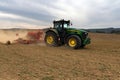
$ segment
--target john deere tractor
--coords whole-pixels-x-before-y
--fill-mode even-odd
[[[88,36],[88,32],[86,32],[86,31],[73,28],[70,28],[71,25],[70,20],[66,21],[67,20],[59,20],[57,21],[53,21],[53,23],[54,27],[52,28],[47,29],[46,31],[45,38],[45,43],[50,46],[57,46],[64,45],[64,44],[74,49],[76,49],[86,46],[88,44],[90,44],[90,38]]]

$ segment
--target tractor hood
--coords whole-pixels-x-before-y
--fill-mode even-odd
[[[82,38],[83,42],[88,36],[88,32],[84,30],[80,29],[72,28],[67,28],[67,33],[69,34],[78,35]]]
[[[82,29],[71,28],[67,28],[68,33],[69,32],[78,33],[82,34],[80,33],[86,33],[88,32]]]

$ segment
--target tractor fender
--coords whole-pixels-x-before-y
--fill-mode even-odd
[[[52,32],[56,34],[58,36],[59,36],[58,31],[55,29],[49,29],[44,33]]]

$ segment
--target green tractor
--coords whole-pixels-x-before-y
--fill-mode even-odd
[[[53,22],[54,27],[52,28],[50,28],[46,30],[45,39],[44,39],[46,44],[50,46],[58,46],[66,44],[68,46],[74,49],[77,49],[82,47],[82,49],[85,45],[90,44],[90,38],[88,36],[88,32],[87,32],[83,30],[79,30],[74,28],[70,28],[71,25],[70,20],[66,21],[63,19],[64,20],[54,21]]]

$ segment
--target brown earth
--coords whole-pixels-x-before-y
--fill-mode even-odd
[[[74,50],[69,48],[65,46],[59,47],[50,47],[39,44],[29,44],[31,45],[16,44],[8,45],[0,44],[0,80],[120,80],[120,35],[114,34],[96,34],[90,33],[90,36],[93,42],[84,49]]]

